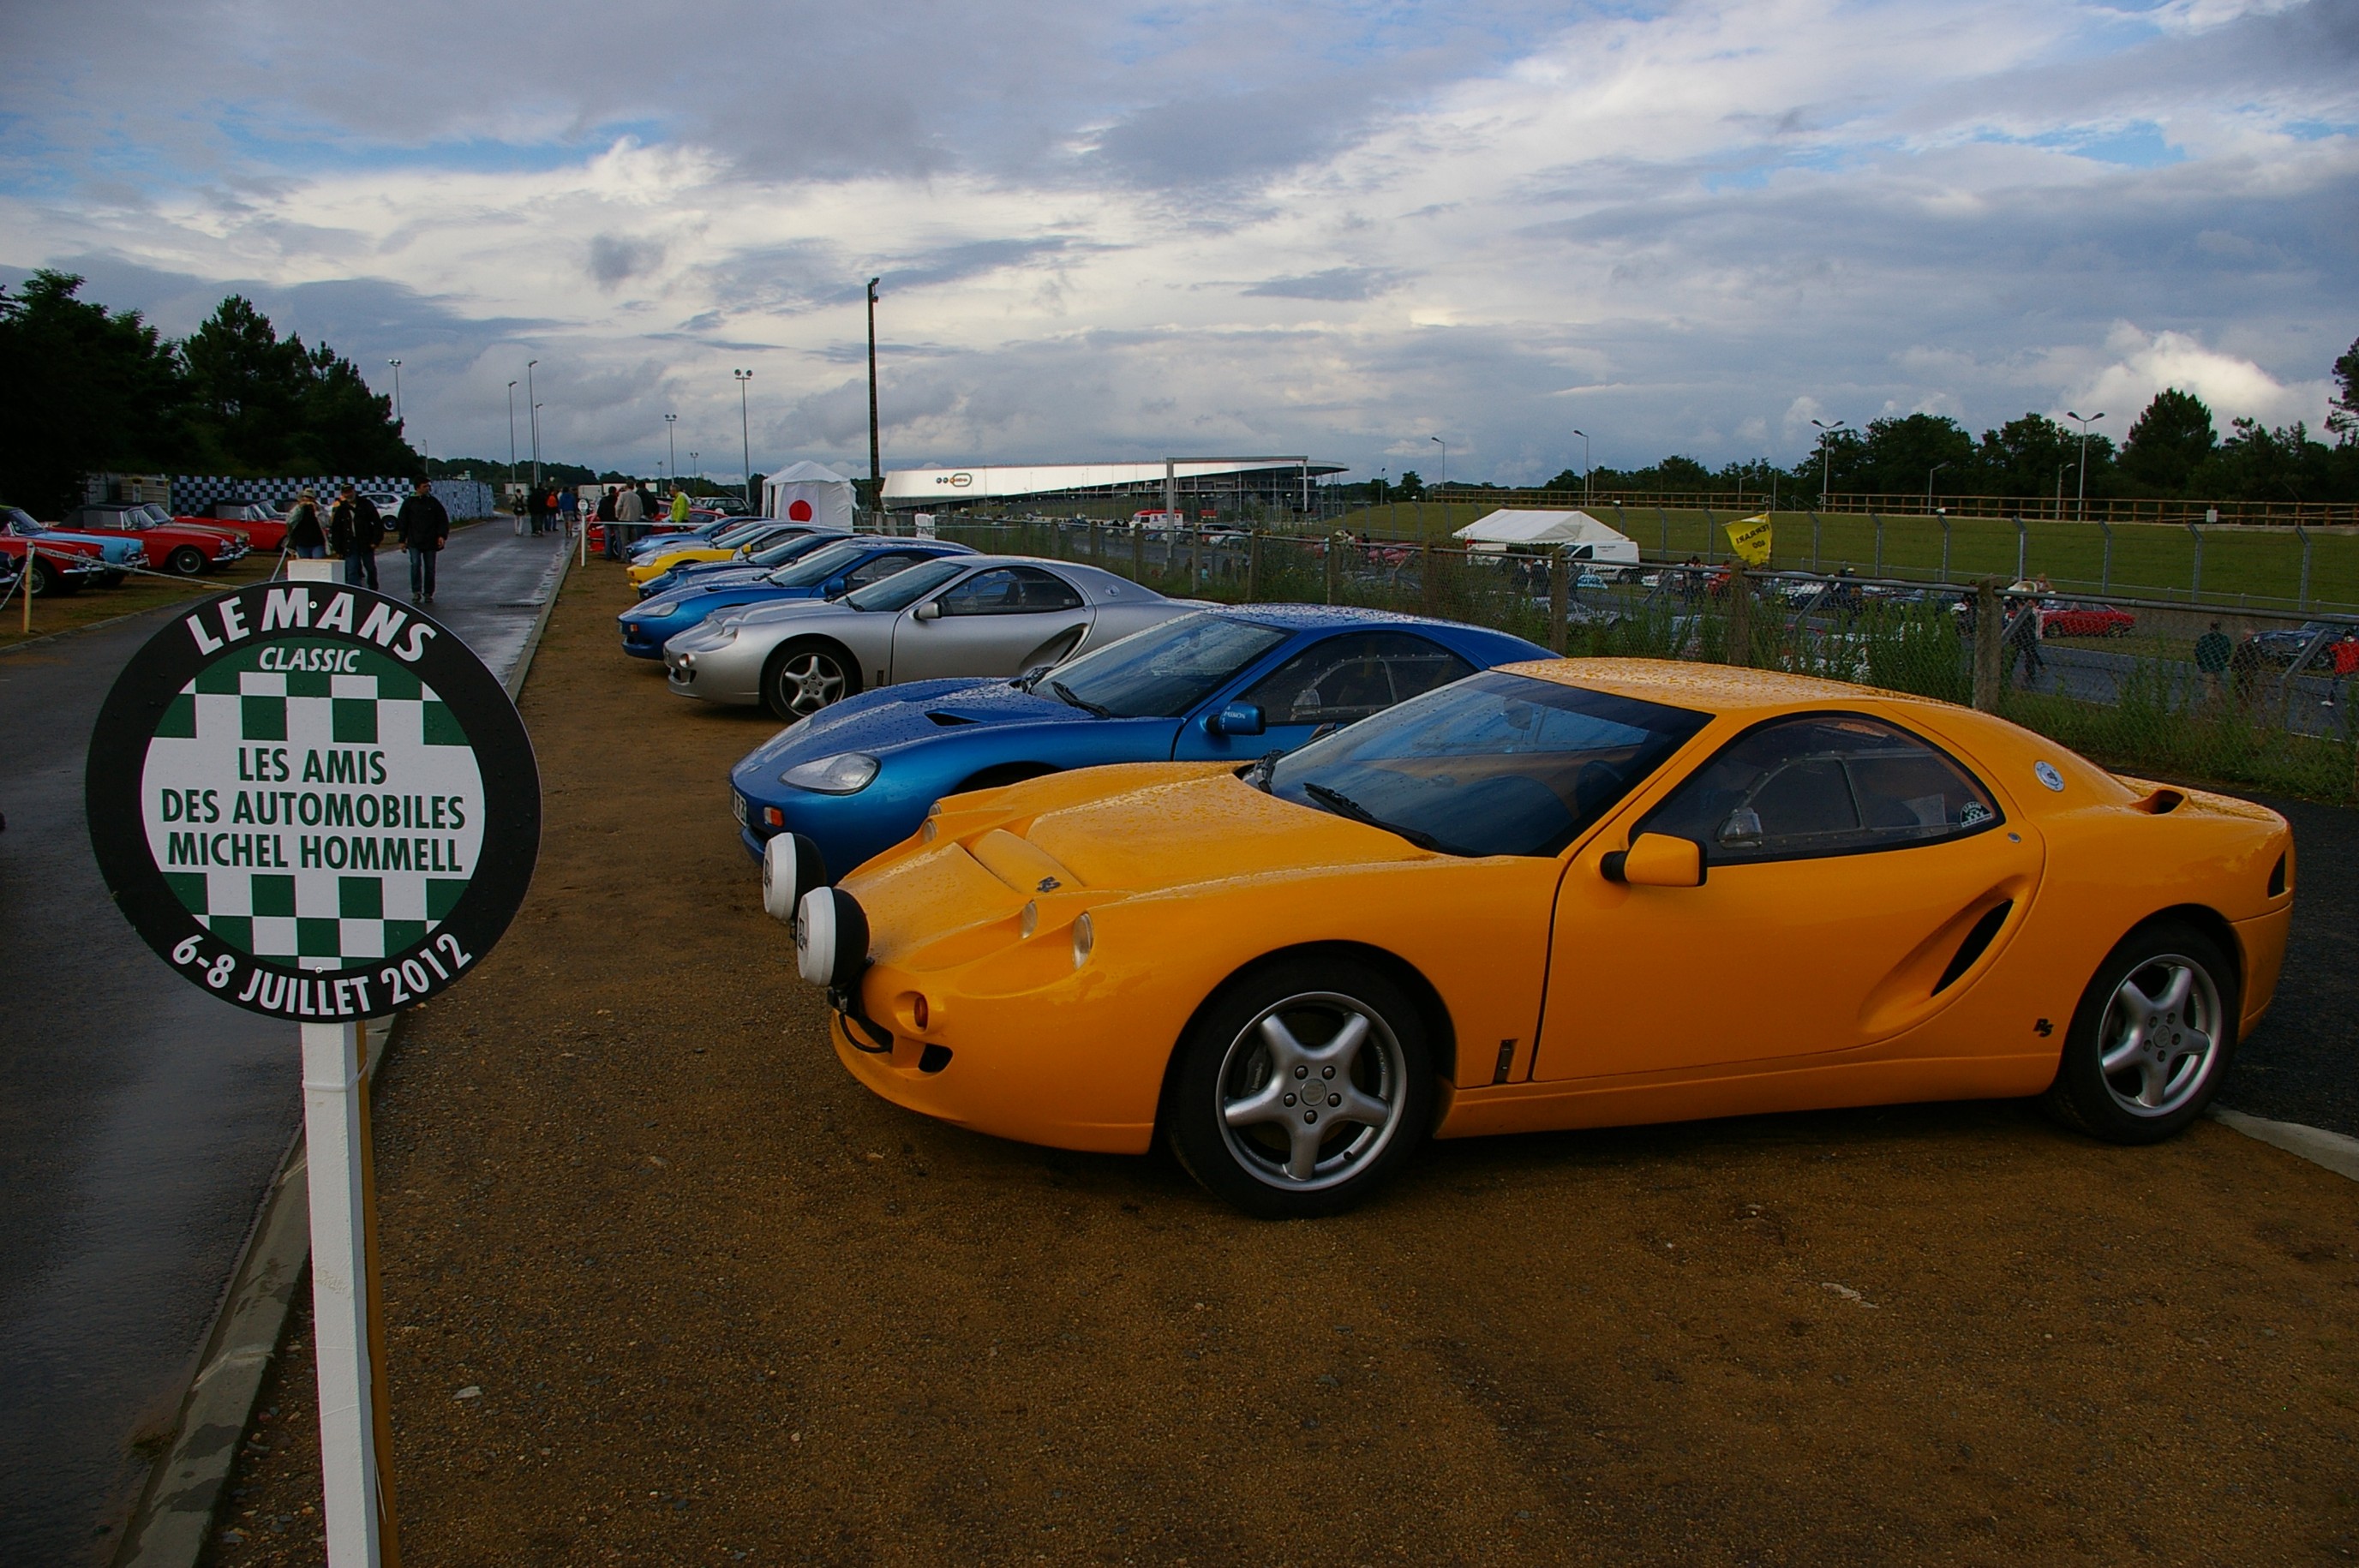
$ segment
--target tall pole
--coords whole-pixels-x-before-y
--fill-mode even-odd
[[[508,403],[508,425],[511,451],[509,483],[512,486],[515,483],[517,456],[516,440],[514,423],[514,390],[518,382],[512,379],[506,384]]]
[[[1822,477],[1820,505],[1822,509],[1827,505],[1827,496],[1831,483],[1831,439],[1835,432],[1847,428],[1847,421],[1838,420],[1831,424],[1813,418],[1810,422],[1821,431],[1820,441],[1822,457]]]
[[[1929,515],[1933,511],[1932,496],[1933,493],[1934,477],[1940,469],[1951,465],[1945,461],[1934,464],[1929,471],[1926,508]]]
[[[1581,437],[1584,442],[1583,484],[1584,508],[1591,505],[1593,491],[1591,481],[1592,463],[1590,438],[1586,432],[1577,428],[1571,432]]]
[[[749,512],[753,510],[754,503],[751,485],[749,418],[746,398],[746,384],[754,375],[750,369],[736,369],[732,372],[741,390],[741,436],[744,446],[744,488],[745,504]]]
[[[536,399],[533,374],[538,361],[535,359],[528,361],[527,376],[528,416],[533,469],[533,485],[537,492],[540,484],[540,463],[541,460],[538,417],[540,406]]]
[[[2106,416],[2102,412],[2084,418],[2068,409],[2068,417],[2080,424],[2081,433],[2079,457],[2079,474],[2076,496],[2076,520],[2085,520],[2086,448],[2090,426]]]
[[[676,438],[676,421],[678,417],[676,413],[668,413],[664,416],[667,425],[668,458],[669,465],[671,489],[679,489],[679,480],[677,461]]]
[[[399,358],[391,358],[387,362],[394,371],[394,409],[397,424],[403,421],[399,371],[402,362]]]
[[[881,445],[879,422],[876,359],[875,310],[879,278],[872,278],[866,284],[871,465],[871,509],[882,512]]]

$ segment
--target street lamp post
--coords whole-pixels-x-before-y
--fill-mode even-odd
[[[2079,458],[2079,474],[2076,495],[2076,521],[2085,520],[2086,448],[2090,426],[2106,416],[2102,412],[2085,418],[2068,409],[2068,417],[2081,425]]]
[[[537,494],[540,482],[540,469],[541,456],[538,415],[541,406],[536,399],[533,375],[538,360],[528,360],[527,379],[529,430],[533,470],[533,485]]]
[[[879,278],[871,278],[866,285],[871,455],[871,488],[870,502],[872,510],[882,513],[881,451],[876,365],[875,310]]]
[[[508,406],[508,424],[511,450],[509,483],[512,486],[515,483],[517,454],[516,433],[514,426],[514,390],[518,382],[512,379],[506,384]]]
[[[746,384],[754,375],[751,369],[740,369],[732,372],[741,389],[741,433],[744,453],[744,488],[745,504],[750,513],[754,505],[751,484],[750,461],[750,430],[746,397]]]
[[[676,439],[677,413],[668,413],[664,416],[667,425],[668,457],[670,472],[670,486],[676,492],[679,485],[677,460]]]
[[[1933,502],[1932,502],[1934,477],[1940,470],[1951,464],[1945,461],[1933,464],[1929,471],[1926,505],[1928,515],[1933,512]]]
[[[1591,505],[1593,493],[1591,480],[1592,464],[1590,438],[1586,432],[1577,428],[1571,432],[1582,438],[1584,444],[1583,482],[1584,508]]]
[[[1810,422],[1821,431],[1820,441],[1822,457],[1822,477],[1820,505],[1822,509],[1825,506],[1831,481],[1831,439],[1835,432],[1847,428],[1847,421],[1838,420],[1831,424],[1813,418]]]

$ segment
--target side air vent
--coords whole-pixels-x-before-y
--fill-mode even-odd
[[[2187,798],[2183,791],[2165,787],[2158,788],[2133,804],[2134,809],[2150,815],[2169,814],[2184,803]]]
[[[973,724],[979,722],[973,717],[942,711],[929,711],[925,716],[939,726],[949,727]]]
[[[2287,858],[2282,853],[2277,860],[2268,878],[2267,896],[2274,898],[2281,895],[2286,891],[2288,870]]]
[[[2003,900],[1985,912],[1969,931],[1933,989],[1934,996],[1943,992],[1965,974],[1987,949],[2003,926],[2012,909],[2012,899]]]

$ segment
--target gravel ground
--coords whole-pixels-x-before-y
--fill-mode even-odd
[[[614,574],[595,570],[566,591],[525,700],[549,789],[548,837],[531,903],[477,976],[404,1023],[376,1102],[399,1513],[412,1564],[642,1563],[2251,1563],[2343,1559],[2359,1549],[2359,1186],[2207,1122],[2162,1149],[2119,1150],[2065,1135],[2015,1104],[1913,1107],[1437,1145],[1377,1203],[1330,1223],[1256,1224],[1214,1205],[1164,1160],[1074,1156],[997,1142],[910,1117],[862,1092],[835,1063],[731,830],[719,779],[766,725],[679,702],[613,649]],[[269,1447],[245,1446],[218,1564],[316,1563],[317,1460],[307,1353],[291,1345],[264,1394]]]

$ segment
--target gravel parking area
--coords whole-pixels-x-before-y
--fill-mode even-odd
[[[1076,1156],[997,1142],[914,1118],[866,1094],[840,1068],[732,829],[721,780],[767,722],[677,701],[614,648],[620,574],[596,566],[565,589],[524,699],[548,789],[547,836],[533,897],[473,980],[405,1020],[375,1105],[399,1508],[413,1563],[2246,1563],[2339,1559],[2359,1549],[2359,1186],[2208,1122],[2167,1147],[2125,1151],[2068,1135],[2012,1103],[1912,1107],[1438,1145],[1366,1210],[1315,1225],[1250,1222],[1205,1198],[1169,1161]],[[237,1475],[218,1564],[318,1562],[309,1349],[288,1348]]]

